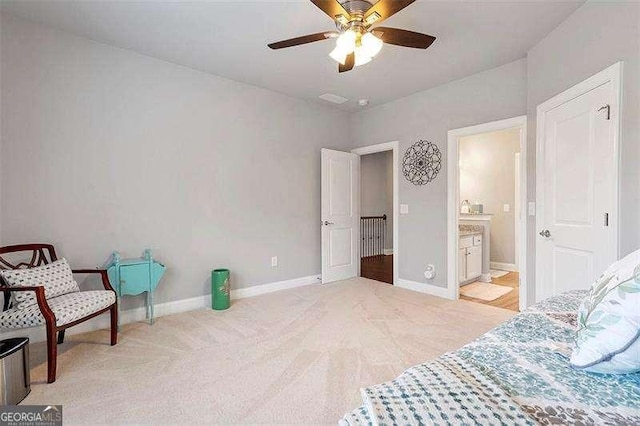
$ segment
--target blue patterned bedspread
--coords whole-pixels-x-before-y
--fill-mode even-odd
[[[567,356],[574,344],[577,309],[586,292],[574,291],[553,297],[533,306],[460,349],[430,362],[412,367],[394,380],[361,390],[364,405],[346,415],[339,423],[343,425],[415,425],[520,425],[553,424],[608,425],[640,425],[640,373],[624,375],[604,375],[585,372],[571,368]]]

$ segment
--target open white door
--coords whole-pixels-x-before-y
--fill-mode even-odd
[[[321,200],[322,282],[326,283],[358,276],[359,260],[359,221],[360,185],[359,181],[360,171],[360,157],[355,154],[325,149],[321,150]]]
[[[619,114],[619,87],[615,79],[616,73],[610,68],[538,107],[538,128],[537,191],[538,213],[537,223],[536,300],[540,300],[568,290],[587,289],[617,256],[617,162],[616,143]]]

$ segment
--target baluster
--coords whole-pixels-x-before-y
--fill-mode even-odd
[[[371,256],[373,253],[373,221],[370,220],[369,223],[369,243],[370,241],[369,248],[369,255]]]
[[[379,225],[380,221],[379,219],[375,219],[376,225],[376,247],[375,254],[376,256],[379,255]]]
[[[367,228],[368,228],[367,232],[368,254],[366,255],[370,256],[371,246],[371,231],[370,220],[368,220],[367,223]]]
[[[361,253],[361,258],[364,257],[364,239],[362,235],[363,225],[364,220],[361,217],[360,223],[361,241],[361,248],[360,255]]]
[[[368,220],[368,226],[367,224],[368,229],[367,233],[368,243],[368,256],[370,256],[371,246],[371,231],[370,220]]]
[[[381,253],[381,235],[382,229],[381,231],[382,218],[380,218],[377,220],[378,224],[378,233],[377,237],[378,245],[378,249],[376,254],[379,256]]]
[[[378,219],[378,237],[377,235],[378,248],[377,255],[380,255],[381,253],[381,239],[382,227],[381,229],[382,220],[380,219]]]
[[[386,234],[387,228],[386,215],[384,215],[383,220],[383,245],[382,243],[383,249],[383,255],[386,248]]]

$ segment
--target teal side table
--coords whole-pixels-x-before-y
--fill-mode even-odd
[[[118,309],[120,310],[120,305],[121,297],[127,295],[138,295],[146,292],[146,317],[153,326],[154,314],[154,309],[153,294],[158,284],[166,269],[165,265],[153,260],[150,249],[144,249],[143,258],[122,260],[119,252],[113,252],[111,261],[107,266],[107,271],[109,279],[117,293],[118,301]],[[118,328],[120,328],[120,311],[118,315]]]

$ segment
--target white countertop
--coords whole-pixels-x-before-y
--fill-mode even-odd
[[[486,221],[490,221],[492,218],[493,214],[462,214],[462,212],[459,216],[460,221],[461,220],[467,220]]]

